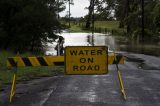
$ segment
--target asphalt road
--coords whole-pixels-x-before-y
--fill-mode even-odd
[[[115,65],[109,66],[109,73],[106,75],[74,75],[76,76],[70,75],[71,76],[63,75],[33,80],[26,83],[20,84],[17,85],[17,92],[12,104],[8,104],[8,96],[9,86],[5,91],[0,94],[0,106],[160,106],[160,57],[151,56],[139,54],[123,53],[126,59],[125,64],[119,66],[121,70],[125,89],[127,96],[126,102],[121,94]]]

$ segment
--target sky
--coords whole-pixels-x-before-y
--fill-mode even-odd
[[[82,17],[88,14],[88,10],[84,8],[89,6],[89,0],[73,0],[74,4],[75,5],[71,5],[71,17]],[[68,9],[68,5],[67,3],[65,11],[61,12],[60,15],[61,17],[65,16],[69,8]]]

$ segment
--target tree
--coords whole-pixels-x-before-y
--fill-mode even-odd
[[[155,27],[154,29],[156,30],[154,30],[156,34],[160,34],[160,2],[157,1],[156,4],[153,9],[153,17],[154,15],[153,19],[153,23]]]
[[[120,27],[123,27],[127,29],[128,36],[129,35],[138,37],[136,36],[140,36],[139,37],[143,36],[143,32],[145,36],[152,35],[156,33],[155,30],[157,30],[158,26],[154,23],[158,21],[154,21],[159,19],[158,15],[160,11],[156,7],[160,2],[159,0],[141,0],[141,2],[138,0],[116,0],[115,15],[118,21],[119,19],[120,23]]]
[[[96,14],[100,15],[99,16],[99,19],[105,20],[109,20],[114,17],[113,14],[113,13],[115,9],[115,0],[100,0],[96,1],[96,5],[95,3],[96,9]]]
[[[54,0],[1,0],[0,3],[0,14],[1,12],[0,19],[0,48],[3,49],[12,49],[18,51],[24,51],[29,50],[33,51],[35,47],[36,48],[41,48],[44,43],[48,41],[48,39],[54,40],[56,38],[56,34],[55,33],[58,28],[59,30],[61,26],[59,21],[57,19],[57,11],[61,11],[65,8],[62,6],[62,2],[58,3],[63,7],[59,8],[56,6],[57,2]]]
[[[90,28],[90,26],[93,14],[94,10],[95,0],[90,0],[90,6],[88,8],[89,12],[88,13],[86,24],[86,28]]]
[[[88,12],[86,24],[86,28],[90,28],[91,22],[91,20],[95,20],[91,18],[94,17],[93,14],[94,16],[93,12],[94,14],[95,12],[95,19],[103,20],[107,20],[111,18],[112,17],[114,16],[110,15],[113,13],[115,6],[115,0],[90,0],[90,4],[88,8]]]

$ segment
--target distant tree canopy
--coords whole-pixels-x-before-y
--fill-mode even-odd
[[[90,0],[90,5],[88,8],[89,13],[88,14],[86,17],[86,28],[89,28],[91,23],[93,12],[93,6],[95,10],[95,19],[98,20],[112,20],[114,18],[115,19],[119,21],[120,21],[119,27],[122,28],[126,28],[128,35],[138,36],[141,35],[142,17],[142,0]],[[144,25],[145,35],[155,35],[160,34],[160,1],[158,0],[144,0]],[[113,12],[114,14],[113,18],[112,17],[112,16]],[[94,1],[94,5],[93,3]]]
[[[120,22],[120,27],[127,27],[127,32],[134,36],[136,36],[141,35],[142,19],[142,2],[141,2],[138,0],[117,0],[116,3],[117,4],[115,8],[115,16]],[[160,20],[160,1],[158,0],[144,0],[144,24],[145,36],[150,35],[154,35],[159,33],[159,29],[160,27],[158,23]]]
[[[92,19],[94,16],[94,19],[99,20],[111,20],[113,19],[112,15],[115,5],[115,0],[89,0],[90,2],[90,4],[88,8],[87,6],[88,10],[88,15],[86,15],[86,28],[89,28],[91,24]]]
[[[0,49],[10,49],[18,51],[29,51],[27,50],[33,51],[38,48],[41,48],[43,44],[44,43],[48,41],[48,39],[53,40],[57,37],[55,34],[56,30],[61,28],[61,24],[60,23],[57,19],[57,12],[59,12],[63,10],[64,9],[63,2],[57,2],[54,0],[0,0]]]

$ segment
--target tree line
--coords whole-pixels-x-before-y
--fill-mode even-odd
[[[137,37],[142,35],[142,29],[143,27],[145,37],[146,36],[159,35],[160,33],[160,1],[158,0],[90,0],[90,4],[88,8],[89,11],[87,16],[86,17],[87,21],[86,22],[86,28],[92,27],[91,26],[92,22],[92,18],[99,20],[113,20],[111,19],[117,20],[120,22],[119,25],[120,28],[125,28],[128,36]],[[94,17],[93,15],[94,13]]]
[[[46,42],[52,42],[57,38],[56,34],[57,30],[59,32],[62,26],[59,20],[59,13],[65,9],[66,2],[69,2],[73,0],[0,0],[0,50],[5,49],[5,50],[24,51],[30,51],[41,50]],[[86,28],[90,28],[93,23],[93,18],[99,20],[119,20],[119,27],[126,29],[127,35],[134,37],[138,37],[142,35],[142,17],[143,15],[144,26],[144,30],[145,36],[160,35],[160,0],[89,0],[90,2],[89,6],[87,7],[89,11],[87,16],[85,16]],[[144,9],[145,12],[141,11]]]
[[[43,49],[43,46],[46,42],[55,40],[57,38],[56,34],[57,30],[60,30],[62,26],[57,17],[59,17],[57,12],[63,11],[65,8],[64,2],[56,0],[6,0],[0,0],[0,50],[4,49],[7,50],[14,50],[15,52],[19,51],[20,52],[29,51],[33,52],[34,51]]]

